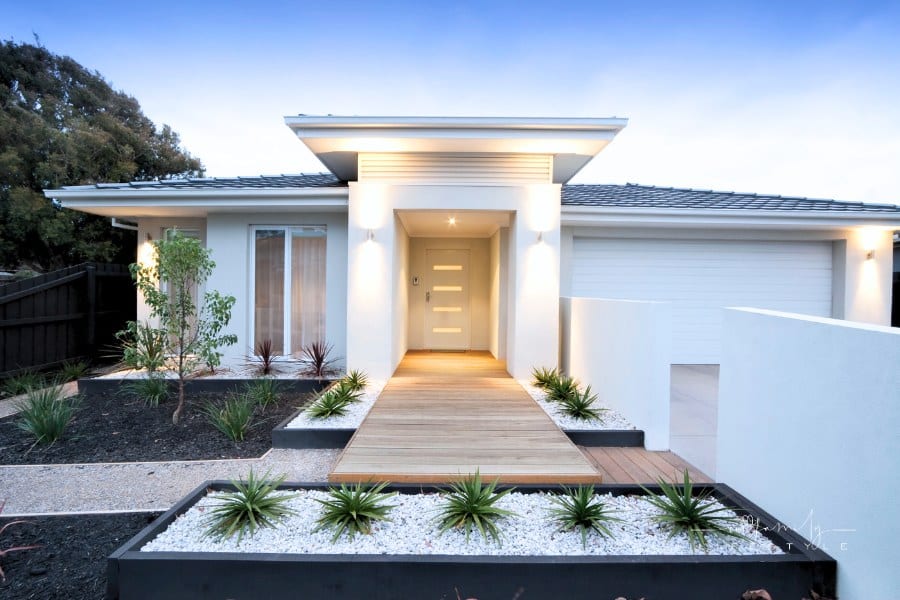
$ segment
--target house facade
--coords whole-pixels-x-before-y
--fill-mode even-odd
[[[226,360],[241,361],[258,341],[271,338],[282,355],[296,354],[309,341],[328,340],[350,368],[360,368],[379,378],[388,378],[408,349],[485,350],[506,361],[511,375],[526,378],[533,366],[559,363],[559,298],[572,296],[664,301],[673,305],[672,358],[673,363],[718,363],[722,307],[749,306],[880,324],[891,323],[892,232],[900,227],[900,206],[626,185],[568,185],[568,181],[628,124],[622,119],[430,118],[287,117],[285,122],[330,171],[324,174],[222,179],[195,179],[69,187],[45,192],[65,207],[138,223],[138,260],[148,260],[151,242],[175,227],[203,239],[218,266],[206,285],[237,298],[230,327],[240,343],[226,350]]]

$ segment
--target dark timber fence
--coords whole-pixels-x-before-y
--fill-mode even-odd
[[[25,370],[42,370],[57,366],[68,360],[85,359],[98,360],[115,341],[114,334],[123,328],[126,321],[135,319],[136,292],[126,265],[86,263],[24,280],[0,285],[0,378],[10,377]]]

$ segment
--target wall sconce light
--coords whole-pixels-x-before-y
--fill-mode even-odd
[[[368,229],[366,235],[366,240],[370,242],[374,241],[375,237],[374,230],[372,229]]]
[[[874,259],[875,253],[875,251],[873,250],[868,250],[866,254],[866,260],[870,260]]]
[[[543,242],[543,232],[541,231],[539,231],[537,235],[537,242],[539,243]]]

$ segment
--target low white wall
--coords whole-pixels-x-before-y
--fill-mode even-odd
[[[723,355],[720,374],[718,413],[718,479],[730,485],[837,559],[839,598],[895,598],[900,579],[895,562],[900,553],[900,518],[896,509],[900,486],[897,468],[900,439],[900,329],[755,309],[725,310]]]
[[[671,311],[668,303],[585,298],[561,298],[561,368],[568,374],[591,386],[603,402],[627,417],[637,427],[645,431],[645,447],[651,450],[665,450],[669,448],[670,416]]]

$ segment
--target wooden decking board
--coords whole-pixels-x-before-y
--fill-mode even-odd
[[[329,477],[330,481],[384,481],[433,483],[450,481],[479,469],[486,478],[497,478],[506,483],[597,483],[601,477],[591,463],[514,380],[506,373],[504,364],[485,353],[448,354],[411,352],[405,358],[341,456]]]
[[[590,447],[582,449],[601,473],[605,483],[642,484],[653,484],[660,477],[667,481],[678,483],[682,481],[683,469],[688,468],[692,481],[699,483],[710,483],[711,479],[691,465],[673,453],[648,451],[641,448],[611,448]]]

